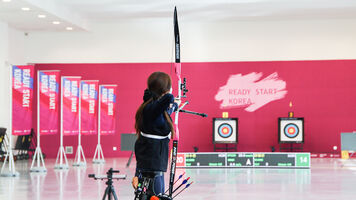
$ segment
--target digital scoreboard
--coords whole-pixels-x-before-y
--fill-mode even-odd
[[[201,167],[205,168],[212,167],[227,167],[225,168],[234,167],[245,167],[268,168],[310,168],[310,153],[280,153],[282,152],[274,153],[252,153],[232,152],[230,153],[215,152],[211,153],[178,153],[177,158],[177,167],[185,168],[194,167]]]

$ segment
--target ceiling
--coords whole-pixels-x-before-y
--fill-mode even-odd
[[[180,20],[198,22],[205,22],[263,20],[328,19],[356,19],[356,1],[350,0],[194,0],[148,0],[144,1],[140,0],[0,0],[0,21],[3,21],[20,30],[27,31],[39,30],[46,31],[65,31],[67,27],[71,27],[75,30],[88,30],[91,23],[104,22],[116,22],[132,20],[163,20],[171,18],[173,14],[173,7],[177,5]],[[37,14],[45,14],[46,18],[39,19]],[[20,9],[27,6],[31,11],[24,11]],[[62,22],[56,25],[52,24],[53,20]]]

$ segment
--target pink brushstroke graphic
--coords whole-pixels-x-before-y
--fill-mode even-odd
[[[287,93],[286,86],[286,82],[280,79],[277,72],[273,73],[264,79],[260,80],[263,75],[261,71],[260,73],[253,72],[244,76],[241,74],[231,75],[228,80],[226,85],[220,87],[218,92],[215,97],[215,101],[222,101],[219,108],[224,109],[246,107],[245,111],[249,112],[253,112],[262,107],[270,102],[280,99],[284,98]]]

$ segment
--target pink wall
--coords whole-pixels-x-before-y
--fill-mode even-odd
[[[343,60],[339,61],[306,61],[240,62],[196,63],[182,63],[182,75],[187,78],[187,86],[189,90],[187,94],[190,103],[185,109],[208,113],[209,118],[202,118],[182,113],[179,119],[180,134],[179,152],[193,152],[193,146],[198,146],[200,151],[213,151],[212,138],[212,117],[221,117],[223,111],[229,112],[229,117],[239,117],[239,139],[238,150],[247,152],[270,151],[270,147],[278,145],[278,136],[277,117],[286,117],[289,110],[289,102],[293,101],[293,109],[296,117],[305,117],[305,140],[304,151],[313,152],[334,152],[331,148],[335,145],[340,146],[340,132],[356,130],[356,60]],[[112,136],[102,136],[102,143],[105,157],[125,156],[130,155],[126,152],[113,151],[113,145],[119,148],[120,140],[120,133],[127,133],[134,132],[134,117],[136,109],[142,101],[142,97],[148,75],[154,71],[164,71],[172,75],[175,87],[176,79],[170,63],[148,63],[136,64],[37,64],[35,69],[60,69],[63,75],[78,75],[87,80],[94,79],[100,80],[100,84],[118,84],[118,112],[116,121],[117,127],[117,134]],[[220,109],[220,102],[215,100],[215,96],[221,86],[225,85],[230,75],[239,74],[245,75],[252,72],[263,73],[262,79],[276,71],[280,78],[286,82],[287,93],[284,98],[269,103],[253,112],[248,112],[241,108]],[[48,157],[55,157],[59,147],[59,135],[41,137],[42,148]],[[97,136],[83,136],[82,143],[87,157],[93,156],[97,141]],[[75,149],[77,142],[77,136],[65,136],[64,141],[65,146],[72,145]]]

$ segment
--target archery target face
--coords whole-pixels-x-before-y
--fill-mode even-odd
[[[236,143],[237,141],[237,120],[235,119],[214,119],[214,141],[212,142],[221,143]]]
[[[304,133],[303,132],[303,119],[280,119],[280,130],[279,137],[280,142],[303,142]]]

